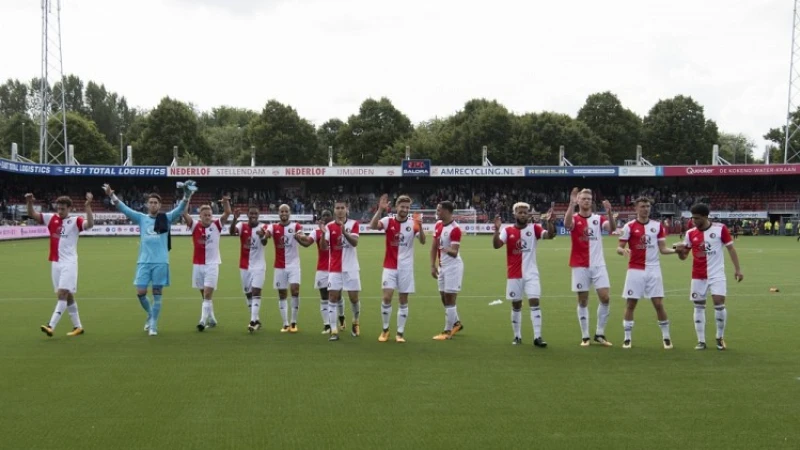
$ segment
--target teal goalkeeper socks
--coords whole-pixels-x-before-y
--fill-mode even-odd
[[[146,295],[147,294],[143,295],[139,295],[137,296],[143,309],[147,312],[148,316],[152,315],[151,314],[151,307],[150,302]]]
[[[152,307],[152,314],[151,314],[153,322],[157,323],[160,313],[162,301],[162,295],[153,295],[154,301]]]

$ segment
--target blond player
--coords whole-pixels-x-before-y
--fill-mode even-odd
[[[213,293],[217,287],[219,275],[219,267],[221,263],[220,250],[220,243],[223,225],[227,220],[231,213],[230,201],[229,197],[224,197],[222,201],[224,205],[224,211],[219,219],[213,220],[211,205],[202,205],[199,210],[199,220],[195,222],[188,213],[188,202],[183,216],[187,226],[191,231],[193,246],[193,272],[192,276],[194,288],[200,290],[203,299],[200,320],[197,326],[198,331],[202,332],[207,328],[213,328],[218,324],[214,313],[213,302]]]
[[[299,295],[301,279],[301,271],[298,242],[298,238],[302,236],[302,225],[291,221],[291,211],[288,205],[282,204],[279,208],[279,223],[268,225],[265,237],[273,239],[275,251],[274,270],[274,286],[279,296],[279,310],[283,323],[280,331],[294,333],[298,332],[297,324],[300,301]],[[287,295],[291,290],[291,321],[289,320],[287,308],[288,306]]]
[[[506,245],[507,277],[507,288],[506,299],[512,302],[512,310],[511,319],[514,335],[513,346],[522,344],[521,328],[522,316],[521,310],[524,296],[528,299],[534,334],[533,346],[544,348],[548,345],[542,337],[542,314],[540,308],[541,285],[536,256],[539,239],[553,239],[556,233],[555,228],[555,215],[551,209],[547,216],[546,229],[539,224],[531,224],[530,205],[523,202],[519,202],[513,205],[515,225],[502,227],[502,221],[499,216],[495,218],[495,229],[493,239],[493,248],[498,249]]]
[[[445,327],[443,332],[433,337],[434,340],[450,340],[459,331],[463,329],[457,310],[457,296],[461,289],[464,270],[464,265],[459,252],[462,233],[453,216],[454,204],[449,201],[443,201],[437,207],[437,215],[440,219],[435,226],[433,245],[431,251],[431,275],[436,279],[445,309]]]
[[[395,290],[398,290],[398,299],[397,328],[395,340],[400,343],[405,343],[404,332],[408,315],[408,295],[415,292],[414,267],[414,240],[418,239],[421,245],[425,245],[426,239],[420,222],[410,219],[411,198],[404,195],[399,196],[395,203],[397,210],[396,217],[381,217],[382,213],[390,209],[388,194],[380,197],[378,206],[369,226],[374,230],[384,230],[386,237],[385,257],[383,266],[382,283],[383,294],[381,307],[382,323],[382,332],[378,339],[380,343],[388,341],[390,336],[389,328],[392,311],[392,298]]]
[[[347,291],[351,303],[353,318],[351,333],[352,337],[358,337],[360,333],[360,308],[359,293],[361,289],[360,270],[357,253],[360,227],[358,222],[347,218],[348,211],[347,202],[337,200],[334,204],[334,221],[325,225],[325,234],[322,249],[330,249],[329,277],[328,281],[329,307],[329,323],[335,324],[339,307],[343,307],[342,291]],[[339,337],[337,328],[332,326],[329,341],[338,341]]]
[[[266,274],[266,267],[264,253],[264,248],[267,243],[266,226],[259,222],[259,211],[257,207],[253,206],[248,209],[248,222],[238,223],[240,214],[238,210],[234,212],[233,220],[230,226],[229,233],[234,236],[239,236],[240,244],[240,274],[242,285],[247,301],[247,305],[250,312],[250,318],[248,330],[251,334],[262,327],[259,316],[262,290]]]
[[[650,219],[651,202],[648,198],[640,197],[635,202],[637,218],[626,223],[622,229],[616,254],[629,257],[629,262],[622,297],[627,300],[623,323],[624,333],[623,349],[630,349],[632,345],[632,330],[634,326],[634,311],[640,298],[650,298],[655,309],[662,335],[663,348],[672,349],[668,317],[663,305],[664,290],[662,273],[660,265],[659,254],[670,255],[677,251],[666,247],[666,232],[661,222]]]
[[[724,224],[712,223],[709,219],[710,211],[708,205],[698,204],[691,208],[692,220],[695,227],[687,231],[684,241],[677,245],[680,260],[688,258],[688,251],[692,252],[693,262],[690,300],[694,303],[694,320],[698,343],[695,350],[706,350],[705,333],[705,308],[707,295],[710,291],[714,305],[716,325],[716,345],[718,350],[726,350],[724,335],[727,319],[727,311],[725,305],[727,286],[724,263],[723,247],[727,248],[735,270],[735,279],[740,283],[743,279],[738,256],[728,229]]]
[[[79,315],[77,303],[74,296],[77,291],[78,270],[77,243],[80,232],[92,228],[94,222],[91,204],[94,196],[90,193],[86,194],[85,210],[86,218],[69,216],[72,205],[71,198],[63,196],[56,199],[56,214],[47,213],[41,214],[34,209],[34,195],[29,193],[25,195],[28,215],[37,222],[46,226],[50,237],[50,244],[49,261],[51,261],[51,276],[54,290],[57,295],[57,304],[48,324],[40,327],[41,331],[51,338],[64,310],[68,311],[73,325],[72,331],[68,332],[67,336],[77,336],[84,333]]]
[[[605,329],[610,311],[609,303],[610,299],[609,294],[610,284],[603,251],[602,235],[604,231],[611,233],[616,229],[615,221],[611,209],[611,205],[607,200],[602,202],[607,214],[603,216],[594,213],[592,207],[592,191],[588,189],[581,190],[574,188],[570,197],[570,202],[564,220],[564,226],[570,233],[572,242],[570,260],[572,274],[571,289],[577,293],[578,301],[577,313],[582,335],[581,346],[586,347],[590,346],[588,300],[590,287],[594,287],[600,300],[597,311],[598,317],[594,341],[603,346],[612,346],[605,336]],[[579,212],[573,213],[577,204]]]

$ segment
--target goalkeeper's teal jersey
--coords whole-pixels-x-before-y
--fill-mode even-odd
[[[120,200],[116,206],[119,211],[123,213],[126,217],[139,226],[140,234],[140,239],[139,254],[137,263],[158,264],[169,264],[168,238],[168,233],[158,234],[154,229],[156,217],[138,212],[131,209]],[[169,224],[174,223],[180,217],[182,212],[186,205],[186,200],[182,200],[176,208],[166,213]]]

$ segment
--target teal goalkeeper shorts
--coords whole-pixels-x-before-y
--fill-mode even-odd
[[[133,284],[138,287],[146,287],[151,284],[154,286],[163,286],[165,287],[170,285],[170,277],[169,264],[165,263],[138,263],[135,278]]]

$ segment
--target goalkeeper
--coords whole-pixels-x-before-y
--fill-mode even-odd
[[[170,232],[171,224],[178,220],[192,195],[197,189],[194,181],[190,180],[185,183],[179,183],[179,187],[183,187],[184,196],[180,203],[171,211],[166,213],[160,213],[161,197],[155,193],[149,194],[147,200],[147,215],[133,210],[118,199],[111,188],[107,183],[103,186],[105,193],[111,198],[112,204],[130,220],[139,226],[140,234],[139,256],[137,262],[137,268],[134,283],[137,289],[137,295],[141,305],[147,314],[147,320],[143,329],[151,336],[156,336],[158,332],[158,321],[160,313],[163,287],[169,286],[169,250],[171,250],[171,239]],[[148,285],[152,285],[152,305],[147,296]]]

